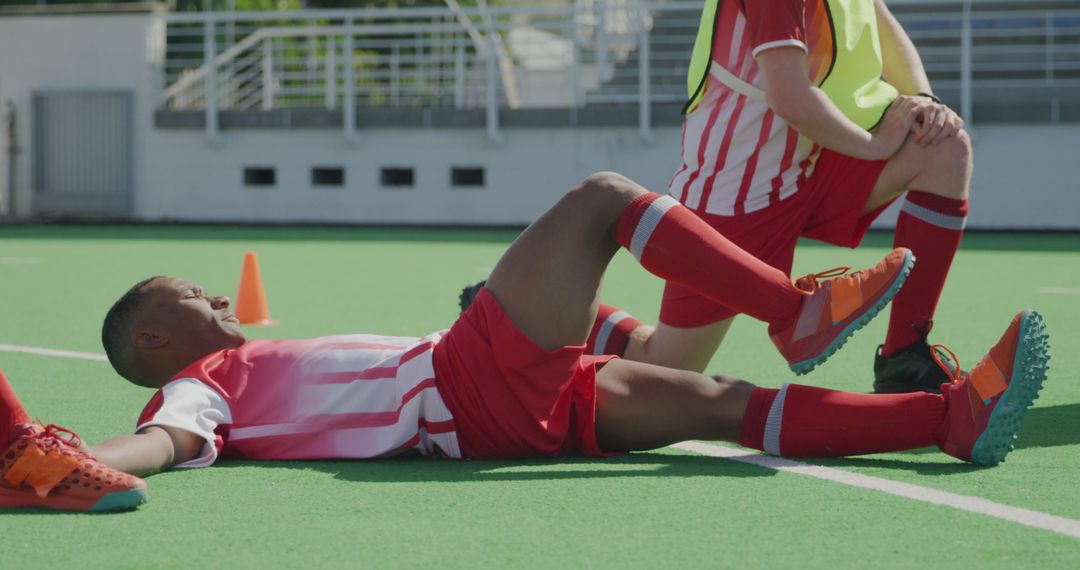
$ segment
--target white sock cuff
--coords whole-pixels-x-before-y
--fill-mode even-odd
[[[631,316],[627,312],[620,310],[609,315],[601,325],[596,337],[593,352],[594,355],[603,355],[611,333],[619,322]]]
[[[765,452],[771,455],[777,456],[781,456],[780,442],[783,412],[784,404],[789,385],[785,382],[775,398],[770,408],[766,421],[763,437],[763,447]]]
[[[946,229],[957,231],[963,230],[966,224],[967,217],[944,214],[914,203],[905,198],[902,208],[903,212],[929,224],[937,226]]]
[[[634,230],[629,248],[632,255],[640,262],[645,246],[661,220],[668,210],[680,203],[669,195],[664,195],[651,202],[639,220]]]

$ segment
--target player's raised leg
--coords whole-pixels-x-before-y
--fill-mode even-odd
[[[626,178],[612,173],[601,173],[587,178],[521,234],[497,265],[486,285],[513,321],[537,343],[546,348],[583,343],[596,317],[597,293],[604,269],[619,245],[626,247],[646,269],[665,279],[679,283],[725,305],[770,323],[770,335],[794,370],[805,373],[829,356],[852,334],[878,312],[896,293],[914,261],[909,251],[897,249],[876,266],[845,277],[842,271],[805,276],[792,284],[786,275],[736,246],[672,198],[651,193]]]
[[[759,388],[733,377],[713,377],[623,360],[610,361],[598,374],[596,431],[600,447],[611,452],[650,449],[689,439],[726,440],[782,456],[839,456],[903,450],[936,445],[950,455],[980,465],[995,465],[1011,450],[1021,419],[1045,380],[1048,357],[1048,339],[1040,315],[1029,310],[1017,315],[1002,337],[971,372],[956,378],[944,394],[917,393],[899,394],[859,394],[791,384],[775,389]]]
[[[879,392],[899,392],[915,390],[938,391],[940,385],[949,380],[935,363],[927,339],[937,304],[962,237],[968,210],[968,198],[972,166],[971,142],[967,134],[962,130],[934,145],[922,146],[912,136],[884,168],[865,207],[865,212],[873,211],[906,191],[894,236],[894,246],[910,248],[920,261],[893,303],[887,336],[875,360],[875,390]]]
[[[634,184],[612,184],[613,176],[600,174],[591,176],[569,192],[528,227],[505,252],[494,268],[485,285],[517,327],[544,349],[551,350],[564,346],[584,344],[597,313],[599,288],[604,271],[619,246],[612,238],[614,227],[622,210],[638,195],[646,192]]]
[[[598,173],[587,178],[525,230],[497,263],[486,285],[511,319],[539,345],[546,348],[583,343],[593,327],[597,312],[597,296],[604,269],[621,244],[626,247],[653,273],[690,284],[767,322],[789,323],[798,314],[808,293],[795,287],[787,276],[738,248],[675,201],[650,192],[626,178],[614,173]]]
[[[726,266],[724,260],[716,259],[713,252],[720,251],[746,268],[753,268],[753,275],[768,276],[770,282],[787,283],[784,273],[749,254],[718,233],[707,223],[671,197],[645,193],[628,206],[618,225],[616,239],[630,250],[646,269],[718,303],[770,323],[769,333],[774,343],[796,373],[806,373],[825,360],[841,346],[853,332],[866,324],[897,292],[914,262],[911,252],[897,248],[875,266],[847,276],[847,267],[801,277],[795,281],[795,288],[803,295],[797,312],[776,320],[775,309],[778,305],[771,292],[760,288],[761,279],[753,280]],[[761,307],[757,306],[762,298],[770,303]],[[762,308],[774,308],[771,315],[763,312]]]

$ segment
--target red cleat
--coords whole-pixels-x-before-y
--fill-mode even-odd
[[[942,386],[947,402],[947,415],[939,434],[939,445],[945,453],[980,466],[992,466],[1000,463],[1013,448],[1013,443],[1026,410],[1037,397],[1047,374],[1049,355],[1048,336],[1042,316],[1035,311],[1027,310],[1016,315],[1002,337],[970,372],[957,374],[952,383]]]
[[[110,468],[79,449],[81,442],[77,435],[63,428],[50,424],[44,427],[36,424],[18,424],[12,430],[9,447],[0,456],[0,508],[44,508],[61,510],[98,512],[133,509],[147,500],[147,486],[144,480]],[[61,433],[69,434],[67,438],[61,437]]]
[[[794,284],[807,295],[798,314],[789,321],[770,325],[769,333],[774,343],[796,374],[805,374],[823,362],[840,348],[855,331],[864,326],[887,305],[899,290],[914,264],[915,258],[911,251],[905,248],[896,248],[875,266],[855,273],[845,274],[851,268],[845,267],[801,277]],[[819,278],[833,278],[819,283]]]

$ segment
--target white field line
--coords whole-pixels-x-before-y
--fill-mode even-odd
[[[1080,295],[1080,289],[1076,288],[1052,288],[1048,287],[1039,289],[1036,291],[1040,293],[1051,294],[1076,295]]]
[[[34,354],[36,355],[88,360],[93,361],[108,362],[107,356],[99,354],[39,348],[4,344],[0,344],[0,352],[8,352]]]
[[[982,498],[951,493],[911,484],[884,479],[777,457],[748,453],[744,450],[698,442],[683,442],[670,447],[700,454],[754,465],[765,468],[808,476],[851,486],[880,491],[888,494],[983,515],[1080,539],[1080,520],[1069,519],[1032,510],[1000,504]],[[0,344],[0,352],[13,352],[67,358],[107,362],[107,357],[98,354]]]
[[[714,457],[722,458],[776,470],[804,475],[851,486],[874,490],[897,496],[983,515],[1031,527],[1050,531],[1075,538],[1080,538],[1080,520],[1069,519],[1036,511],[1002,504],[978,497],[957,494],[920,486],[777,457],[748,453],[744,450],[698,442],[683,442],[670,447]]]

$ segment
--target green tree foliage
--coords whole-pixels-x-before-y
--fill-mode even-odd
[[[211,0],[209,3],[205,0],[176,0],[175,10],[181,12],[196,12],[206,10],[208,5],[213,11],[224,11],[228,10],[243,11],[297,10],[304,7],[304,2],[299,0]]]
[[[174,0],[175,10],[181,12],[193,12],[205,10],[208,3],[214,11],[223,11],[233,9],[237,11],[256,11],[293,10],[305,8],[321,9],[365,7],[434,7],[445,6],[445,0],[208,0]],[[68,5],[79,4],[135,3],[147,2],[149,0],[0,0],[0,6]],[[475,6],[478,0],[458,0],[461,6]],[[505,0],[488,0],[487,5],[496,5],[513,3]]]

